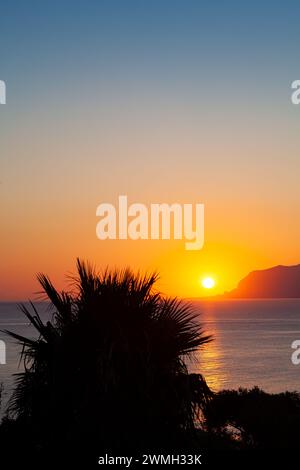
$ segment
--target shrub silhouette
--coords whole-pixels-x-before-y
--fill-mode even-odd
[[[215,432],[219,435],[226,434],[234,429],[238,431],[241,447],[264,450],[271,449],[298,449],[299,443],[300,413],[300,394],[296,392],[287,392],[275,394],[269,394],[256,387],[249,390],[241,388],[238,390],[224,390],[216,394],[207,406],[205,412],[206,420],[209,431]]]
[[[51,322],[43,323],[35,306],[31,303],[31,312],[22,304],[21,309],[38,332],[38,339],[26,338],[11,332],[6,332],[23,344],[24,372],[17,374],[15,390],[9,403],[8,413],[29,435],[36,448],[47,448],[77,444],[84,448],[88,445],[116,450],[123,449],[167,448],[193,432],[198,413],[212,395],[202,375],[189,375],[183,360],[212,339],[204,334],[191,307],[173,298],[165,298],[153,289],[158,275],[143,276],[134,274],[129,270],[98,273],[90,265],[77,260],[77,275],[73,278],[74,292],[58,292],[46,275],[38,275],[38,279],[49,302],[52,315]]]

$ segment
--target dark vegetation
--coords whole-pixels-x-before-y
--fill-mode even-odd
[[[277,394],[269,394],[256,387],[250,390],[245,389],[233,390],[224,390],[214,395],[207,407],[205,413],[207,430],[220,436],[233,436],[241,449],[252,449],[263,450],[274,449],[278,450],[291,449],[295,449],[299,447],[300,427],[300,394],[296,392],[288,392]]]

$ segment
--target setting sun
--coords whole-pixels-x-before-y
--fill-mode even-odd
[[[209,289],[213,288],[215,286],[215,282],[213,278],[209,277],[207,277],[202,280],[202,285],[204,288]]]

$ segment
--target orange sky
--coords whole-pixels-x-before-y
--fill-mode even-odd
[[[135,269],[160,271],[161,277],[160,288],[166,293],[185,297],[207,295],[199,283],[204,275],[215,277],[216,287],[208,292],[214,295],[234,288],[237,282],[251,270],[270,267],[279,264],[296,264],[300,261],[298,205],[299,190],[294,129],[288,131],[292,142],[280,141],[280,134],[271,141],[258,130],[255,145],[258,152],[254,158],[254,143],[248,142],[243,134],[232,140],[220,133],[218,143],[201,133],[187,144],[185,135],[159,132],[155,139],[145,145],[143,133],[134,138],[133,128],[122,144],[104,135],[93,135],[93,139],[87,137],[84,128],[76,135],[63,134],[54,141],[47,142],[48,131],[42,125],[38,134],[30,119],[19,133],[17,142],[7,133],[2,143],[4,152],[18,157],[18,165],[12,165],[9,157],[5,163],[4,177],[0,186],[2,210],[0,288],[0,299],[26,299],[38,289],[34,273],[41,271],[49,274],[58,285],[62,287],[65,274],[74,270],[76,256],[94,261],[99,268],[107,266],[130,266]],[[103,241],[96,238],[96,208],[102,201],[117,205],[119,194],[128,194],[128,203],[139,202],[148,206],[152,203],[205,203],[205,241],[203,249],[195,252],[185,250],[183,241]],[[289,153],[289,161],[283,156],[285,151]]]
[[[59,209],[56,213],[41,200],[31,201],[28,212],[20,211],[17,218],[4,228],[4,239],[1,269],[1,299],[26,299],[38,290],[34,274],[40,270],[50,275],[59,287],[66,286],[64,279],[65,275],[73,271],[76,256],[93,261],[100,269],[107,266],[116,267],[128,266],[145,271],[157,270],[161,277],[159,287],[164,293],[189,297],[220,293],[234,288],[239,279],[247,274],[250,270],[268,267],[280,263],[293,264],[299,261],[295,228],[291,233],[289,222],[291,215],[283,207],[272,206],[242,205],[227,208],[226,204],[206,205],[205,230],[205,247],[199,251],[185,251],[184,241],[157,241],[145,240],[141,241],[119,240],[102,241],[96,238],[95,231],[97,219],[92,212],[95,207],[87,200],[80,211],[70,202]],[[208,292],[201,285],[201,279],[206,276],[215,278],[216,286]]]

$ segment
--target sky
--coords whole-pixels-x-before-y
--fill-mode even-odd
[[[37,272],[47,273],[58,287],[65,287],[65,275],[74,271],[76,257],[91,260],[99,269],[129,266],[135,270],[160,272],[159,288],[166,294],[193,297],[207,294],[199,282],[206,276],[212,276],[217,283],[210,293],[217,294],[231,289],[250,271],[280,264],[296,264],[300,262],[299,179],[300,108],[291,103],[291,82],[300,78],[299,57],[300,28],[298,23],[300,4],[295,1],[150,1],[36,1],[7,0],[0,3],[0,79],[5,81],[7,89],[7,105],[0,105],[0,180],[1,230],[0,300],[23,300],[33,296],[39,289],[35,276]],[[117,203],[118,195],[127,195],[129,202],[151,203],[205,203],[205,244],[201,251],[185,251],[183,241],[119,240],[100,241],[96,236],[96,208],[102,202]]]

